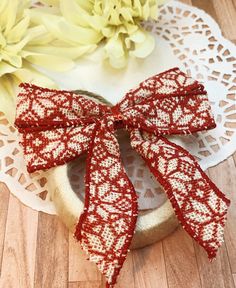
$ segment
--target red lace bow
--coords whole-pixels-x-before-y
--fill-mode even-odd
[[[97,103],[92,100],[68,91],[60,91],[42,88],[29,84],[20,84],[21,90],[18,96],[16,124],[22,134],[22,143],[29,172],[63,164],[74,159],[83,153],[87,153],[86,194],[84,211],[80,217],[75,233],[76,238],[80,241],[82,247],[89,255],[89,259],[96,263],[101,272],[107,277],[107,287],[113,287],[127,254],[133,236],[138,213],[137,198],[134,188],[127,176],[121,161],[118,142],[115,133],[116,129],[123,127],[129,130],[131,145],[143,158],[156,178],[161,184],[169,197],[178,218],[184,228],[207,252],[210,259],[214,258],[219,247],[223,241],[223,232],[229,200],[222,194],[201,169],[194,158],[185,150],[179,146],[167,140],[163,135],[190,133],[215,127],[207,96],[203,86],[183,73],[177,67],[143,81],[136,89],[128,92],[120,103],[112,107]]]

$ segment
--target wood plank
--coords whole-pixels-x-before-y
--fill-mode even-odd
[[[163,241],[164,252],[166,267],[168,286],[170,288],[181,288],[185,287],[192,288],[198,288],[202,287],[201,284],[199,274],[193,242],[192,238],[184,231],[182,227],[179,227],[176,231],[165,239]]]
[[[7,217],[8,208],[9,198],[9,191],[4,183],[0,183],[0,275],[1,275],[2,259],[4,243],[5,234]]]
[[[228,257],[227,252],[225,245],[222,245],[222,246],[218,254],[216,259],[211,263],[208,259],[206,252],[196,243],[194,243],[195,248],[197,257],[198,267],[202,285],[202,287],[207,288],[234,288],[233,278],[232,277],[231,270]]]
[[[236,274],[233,274],[233,277],[235,286],[236,288]]]
[[[223,30],[223,34],[229,39],[236,39],[236,31],[235,27],[236,21],[236,4],[235,0],[216,0],[212,1],[216,12],[217,18],[222,30]]]
[[[34,288],[50,287],[51,288],[67,288],[68,284],[68,229],[63,225],[61,221],[57,216],[53,216],[42,213],[39,213],[38,234],[37,245],[37,249],[35,271]]]
[[[101,284],[100,282],[92,281],[94,282],[90,282],[86,281],[88,282],[69,282],[68,288],[102,288]]]
[[[131,253],[133,253],[134,277],[135,288],[168,288],[167,282],[165,264],[164,260],[163,247],[162,242],[159,242],[141,249],[135,250]],[[126,285],[121,287],[127,287]]]
[[[118,279],[117,283],[116,288],[124,288],[122,287],[136,288],[134,280],[134,271],[136,263],[134,263],[133,258],[133,251],[131,251],[127,256],[126,261],[125,261],[119,276]]]
[[[233,274],[232,276],[232,271],[229,260],[228,253],[227,249],[225,244],[221,247],[221,252],[222,250],[221,256],[222,272],[223,277],[224,281],[225,288],[236,288],[234,283]]]
[[[216,167],[209,169],[209,173],[210,177],[223,193],[225,193],[231,201],[231,205],[229,209],[227,222],[225,232],[225,241],[231,268],[233,273],[236,273],[236,228],[235,222],[236,220],[236,193],[235,189],[236,185],[236,170],[234,161],[231,156],[229,159],[223,162]]]
[[[0,286],[0,287],[15,288],[33,288],[34,278],[34,272],[37,234],[38,214],[37,212],[21,204],[14,196],[10,195],[6,226],[6,231],[4,245]]]
[[[181,0],[179,1],[185,4],[192,5],[192,0]]]
[[[192,2],[193,6],[197,7],[203,10],[213,17],[216,21],[217,22],[218,22],[218,18],[216,13],[215,8],[213,4],[214,0],[192,0]]]
[[[83,250],[81,249],[80,245],[74,238],[71,232],[69,235],[69,281],[71,282],[75,282],[96,281],[101,281],[101,275],[98,269],[97,268],[95,263],[90,262],[87,260],[87,256]]]
[[[233,277],[232,272],[231,266],[229,261],[228,252],[225,243],[224,243],[221,248],[221,252],[220,257],[221,263],[222,275],[224,282],[225,288],[235,288],[234,281]]]

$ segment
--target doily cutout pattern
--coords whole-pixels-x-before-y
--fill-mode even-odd
[[[236,107],[235,103],[236,99],[235,93],[236,87],[236,48],[234,44],[224,38],[219,27],[213,19],[203,11],[188,5],[175,1],[171,1],[161,8],[158,22],[149,22],[145,23],[145,27],[152,32],[157,34],[167,41],[175,54],[182,62],[186,68],[187,72],[194,78],[203,82],[208,92],[211,103],[217,124],[217,128],[213,130],[188,136],[184,136],[172,137],[172,141],[174,141],[182,146],[198,158],[203,169],[216,165],[234,153],[236,149]],[[50,200],[49,189],[46,172],[37,172],[29,175],[26,169],[22,151],[18,143],[16,130],[8,122],[4,114],[0,112],[0,181],[6,183],[9,189],[20,201],[36,210],[52,214],[56,214],[54,205]],[[142,209],[153,208],[163,201],[164,197],[161,193],[148,193],[149,186],[145,186],[140,195],[139,201],[146,202]],[[148,180],[149,172],[144,169],[141,179],[138,175],[142,172],[136,172],[136,180],[130,175],[132,181],[141,181],[143,176],[145,184]],[[139,160],[133,159],[128,166],[132,164],[136,167]],[[130,151],[127,155],[127,159],[132,159],[132,155],[137,154]],[[151,186],[159,189],[157,183],[149,182]]]

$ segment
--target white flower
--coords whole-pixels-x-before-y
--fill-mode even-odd
[[[0,90],[1,104],[4,103],[3,95],[11,95],[15,94],[14,89],[19,82],[31,82],[38,85],[45,86],[55,86],[54,82],[42,74],[36,69],[36,65],[52,70],[62,71],[73,68],[74,63],[73,59],[77,58],[83,54],[94,49],[94,45],[79,45],[72,47],[65,42],[57,40],[55,36],[49,32],[43,24],[37,24],[33,22],[30,16],[30,10],[31,1],[27,0],[1,0],[0,3]]]
[[[158,5],[164,0],[92,0],[88,1],[78,0],[41,0],[41,2],[48,5],[48,7],[38,8],[31,11],[32,18],[38,24],[44,24],[47,29],[59,39],[65,41],[73,47],[83,44],[84,45],[104,43],[105,58],[107,58],[112,66],[116,68],[121,68],[125,66],[127,62],[127,57],[130,55],[140,58],[146,58],[153,50],[155,45],[155,41],[152,35],[141,27],[141,22],[150,19],[157,19]]]

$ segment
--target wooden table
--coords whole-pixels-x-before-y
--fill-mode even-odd
[[[104,287],[104,281],[94,264],[89,263],[72,236],[57,217],[34,211],[21,204],[15,197],[10,194],[5,185],[1,183],[0,205],[0,288],[100,288]],[[236,154],[214,168],[209,169],[208,173],[211,179],[231,198],[232,202],[225,234],[225,242],[220,251],[217,258],[211,265],[208,261],[205,252],[180,228],[163,241],[151,246],[130,253],[119,278],[116,288],[232,288],[236,286],[236,160]],[[191,4],[203,9],[216,19],[226,37],[236,43],[236,0],[181,0],[186,3]]]

